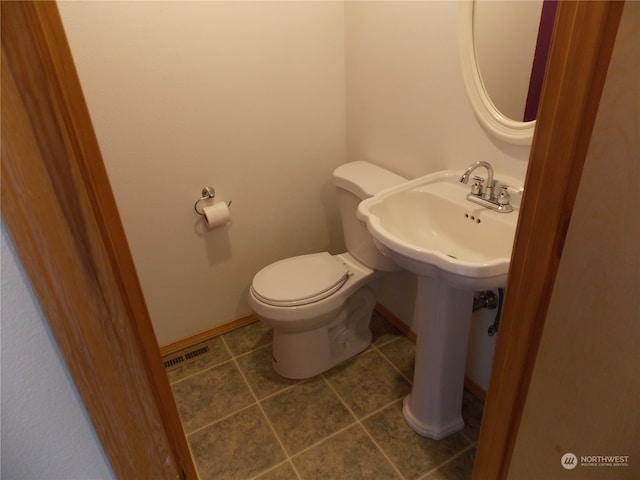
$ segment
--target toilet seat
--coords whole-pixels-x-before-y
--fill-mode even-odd
[[[287,307],[306,305],[319,301],[332,295],[344,285],[351,274],[347,266],[336,257],[331,256],[328,252],[324,252],[289,258],[276,262],[264,268],[255,275],[251,288],[254,295],[261,301],[269,305]]]

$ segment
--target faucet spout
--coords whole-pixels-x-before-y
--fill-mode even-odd
[[[487,171],[487,185],[484,194],[484,198],[491,199],[493,195],[494,181],[494,173],[493,168],[489,162],[483,161],[478,161],[468,167],[459,180],[462,183],[467,184],[470,176],[472,172],[476,169],[480,167],[484,167]]]

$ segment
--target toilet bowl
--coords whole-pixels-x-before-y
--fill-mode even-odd
[[[364,350],[371,343],[371,334],[368,328],[371,314],[376,302],[373,290],[366,285],[380,275],[360,263],[348,253],[333,256],[325,252],[291,258],[271,265],[257,274],[250,290],[249,304],[259,318],[274,329],[273,356],[273,367],[278,374],[287,378],[307,378],[322,372],[334,365]],[[282,283],[270,283],[269,279],[287,276]]]
[[[347,252],[337,255],[321,252],[284,259],[267,266],[255,275],[249,292],[249,305],[259,319],[274,330],[272,366],[283,377],[295,379],[307,378],[320,373],[364,350],[371,343],[370,320],[376,301],[374,282],[385,272],[399,269],[393,262],[379,253],[365,228],[357,220],[355,212],[360,201],[383,189],[407,181],[401,177],[367,162],[352,162],[337,168],[334,172],[333,179],[337,189]]]

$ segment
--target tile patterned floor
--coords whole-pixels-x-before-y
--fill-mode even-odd
[[[168,374],[187,437],[201,480],[217,479],[311,479],[392,479],[461,480],[470,478],[482,414],[482,404],[468,392],[464,393],[463,415],[466,425],[464,430],[439,442],[418,436],[404,422],[401,411],[403,398],[411,389],[415,345],[375,312],[371,322],[374,339],[372,346],[356,357],[318,376],[302,381],[292,381],[279,376],[270,368],[272,333],[259,322],[205,342],[209,351],[184,364],[168,368]]]

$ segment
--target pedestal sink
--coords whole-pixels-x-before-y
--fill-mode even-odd
[[[379,250],[400,265],[418,276],[418,295],[416,313],[417,337],[414,381],[412,391],[404,401],[403,414],[406,421],[418,434],[438,440],[464,428],[461,410],[467,346],[474,291],[503,287],[506,283],[522,190],[514,179],[503,176],[499,181],[508,185],[514,209],[509,213],[500,213],[466,200],[470,187],[459,182],[461,171],[445,170],[428,175],[380,192],[359,205],[357,216],[366,226]]]

